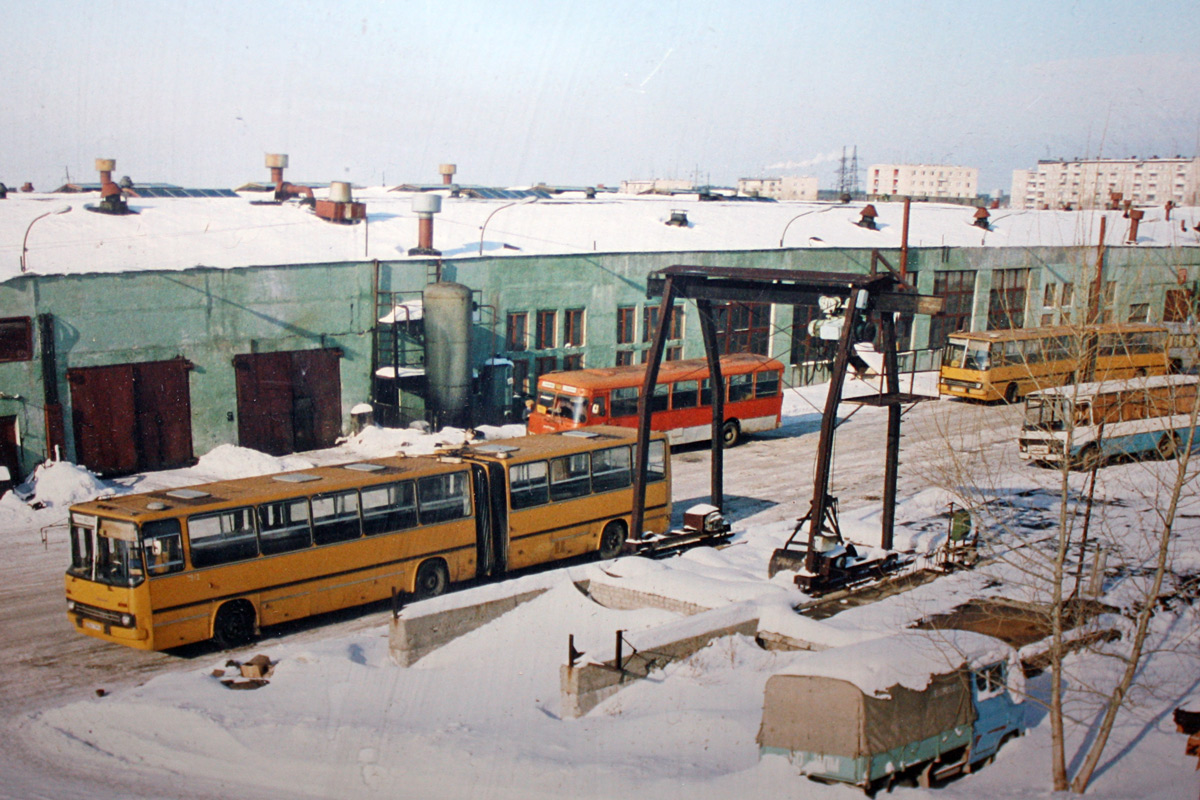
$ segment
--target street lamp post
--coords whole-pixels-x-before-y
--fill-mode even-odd
[[[497,208],[490,213],[481,227],[481,231],[479,247],[479,254],[483,255],[484,237],[487,225],[493,216],[501,210],[508,208],[515,205],[526,204],[537,201],[540,198],[535,195],[523,199],[506,204]]]
[[[32,220],[26,230],[24,235],[20,260],[20,269],[21,273],[26,273],[26,265],[27,243],[30,231],[36,222],[50,215],[63,214],[71,211],[72,207],[68,204],[51,210],[40,215]]]

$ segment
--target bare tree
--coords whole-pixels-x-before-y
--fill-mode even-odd
[[[1078,448],[1094,435],[1097,420],[1077,412],[1086,405],[1076,383],[1063,388],[1056,425],[1064,452],[1055,469],[1030,473],[1041,487],[1047,525],[1044,536],[1034,537],[1016,520],[1012,490],[1002,479],[1009,471],[991,462],[1000,449],[984,444],[1011,435],[1017,408],[993,407],[994,414],[1009,424],[971,429],[958,421],[966,416],[950,405],[938,419],[941,435],[929,438],[946,446],[933,480],[950,489],[964,506],[973,510],[988,565],[1011,593],[1019,594],[1045,609],[1049,630],[1047,655],[1050,690],[1047,709],[1051,734],[1052,783],[1055,790],[1085,793],[1102,759],[1116,720],[1139,690],[1140,671],[1148,658],[1161,645],[1150,624],[1174,575],[1171,568],[1179,508],[1198,478],[1193,457],[1199,403],[1193,398],[1178,407],[1187,413],[1186,436],[1161,429],[1159,461],[1144,460],[1138,469],[1112,471],[1138,478],[1122,482],[1120,475],[1105,475],[1100,445]],[[1096,608],[1083,584],[1086,565],[1101,568],[1104,553],[1112,559],[1109,572],[1122,583],[1119,612],[1127,619],[1119,641],[1085,634],[1097,632],[1082,621]],[[1095,366],[1104,361],[1106,343],[1094,333],[1103,301],[1101,283],[1097,278],[1085,311],[1075,316],[1084,323],[1073,326],[1069,342],[1041,343],[1042,348],[1068,346],[1080,366],[1073,378],[1114,377],[1096,373]],[[1086,642],[1087,658],[1113,658],[1120,669],[1103,685],[1089,684],[1076,670],[1072,654]],[[1082,698],[1094,707],[1098,721],[1080,752],[1068,756],[1068,727],[1089,724],[1066,710]],[[1140,503],[1139,538],[1114,527],[1105,511],[1118,496]],[[1148,390],[1125,398],[1126,407],[1107,409],[1107,420],[1153,415],[1151,408],[1162,400]],[[1014,353],[1025,360],[1026,384],[1043,382],[1035,365],[1053,356],[1044,350]],[[1104,436],[1105,422],[1099,419],[1099,434]],[[1067,763],[1079,763],[1072,775]]]

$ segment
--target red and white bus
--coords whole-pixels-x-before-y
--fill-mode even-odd
[[[539,378],[537,400],[528,420],[529,433],[546,433],[595,425],[636,426],[638,401],[646,370],[645,364],[547,373]],[[756,354],[730,354],[719,358],[725,389],[724,421],[721,430],[725,446],[733,446],[744,433],[775,429],[780,425],[784,366],[780,361]],[[710,439],[712,424],[712,388],[707,360],[703,358],[662,362],[651,402],[651,430],[666,432],[672,445]]]

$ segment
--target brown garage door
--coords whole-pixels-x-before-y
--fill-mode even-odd
[[[275,455],[332,446],[341,432],[340,349],[327,349],[237,355],[234,360],[236,375],[239,441],[241,445]]]
[[[180,359],[71,369],[67,373],[71,394],[76,457],[80,463],[101,474],[115,474],[171,468],[193,463],[189,381],[190,362]]]

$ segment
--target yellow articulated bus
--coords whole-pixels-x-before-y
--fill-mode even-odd
[[[101,498],[70,508],[71,565],[65,577],[68,618],[80,633],[142,649],[159,650],[211,639],[224,648],[250,642],[260,627],[387,598],[397,592],[423,598],[440,594],[451,584],[591,553],[610,559],[621,551],[629,533],[636,434],[631,428],[602,427],[469,445],[434,456],[392,457],[168,490]],[[649,445],[645,530],[663,534],[670,523],[670,464],[665,435],[655,433]]]
[[[1060,326],[951,334],[944,349],[939,378],[940,394],[985,401],[1003,400],[1012,403],[1032,391],[1073,383],[1085,376],[1087,353],[1094,353],[1094,381],[1166,374],[1168,367],[1166,326],[1146,323],[1110,323],[1080,327]]]

